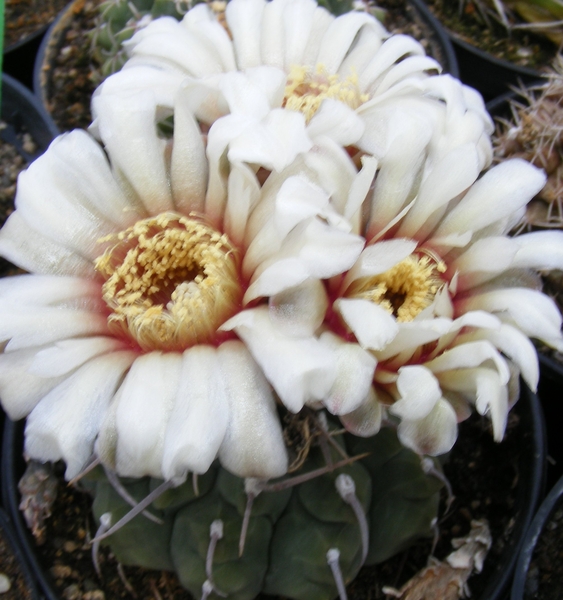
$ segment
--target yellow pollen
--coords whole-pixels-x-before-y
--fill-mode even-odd
[[[111,310],[108,320],[109,327],[116,333],[122,333],[136,341],[143,350],[183,350],[195,344],[212,342],[219,326],[239,309],[242,296],[239,274],[238,253],[227,238],[193,215],[186,217],[170,212],[140,221],[125,231],[104,238],[99,242],[114,243],[95,262],[95,268],[106,280],[102,288],[104,300]]]
[[[303,112],[308,123],[315,114],[323,101],[328,98],[338,100],[355,109],[368,100],[369,96],[360,92],[358,85],[358,78],[356,72],[341,80],[338,74],[328,74],[324,66],[319,64],[314,70],[309,67],[296,65],[291,68],[286,85],[283,106],[288,109]]]
[[[431,304],[437,293],[444,283],[439,274],[445,272],[445,265],[438,256],[429,251],[421,250],[426,256],[411,255],[384,273],[371,277],[366,277],[355,281],[348,290],[346,296],[367,299],[382,306],[385,310],[394,315],[400,323],[413,320],[416,316]]]

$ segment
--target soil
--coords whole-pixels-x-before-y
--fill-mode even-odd
[[[522,424],[517,412],[510,414],[506,439],[500,444],[494,443],[488,421],[475,415],[460,425],[460,436],[443,469],[453,488],[455,498],[451,509],[446,516],[442,505],[438,541],[434,555],[441,560],[452,551],[451,539],[468,534],[472,519],[488,518],[494,543],[485,563],[484,573],[470,579],[472,597],[478,599],[498,563],[509,539],[515,522],[515,505],[517,492],[522,483],[519,477],[519,460],[524,448]],[[39,559],[51,577],[58,594],[65,600],[112,600],[136,598],[140,600],[193,600],[179,584],[174,574],[129,567],[124,568],[125,577],[133,591],[129,591],[118,573],[117,564],[107,549],[103,548],[100,560],[102,575],[101,582],[93,569],[88,541],[96,530],[90,516],[90,499],[88,495],[69,487],[61,480],[58,497],[53,508],[53,515],[47,522],[46,543],[36,549]],[[354,582],[348,586],[349,600],[382,600],[387,597],[381,589],[386,585],[399,587],[425,566],[432,547],[431,540],[423,540],[406,551],[379,565],[363,568]],[[259,595],[261,600],[274,599],[265,595]]]
[[[86,128],[91,124],[90,99],[101,78],[97,66],[92,60],[88,32],[93,29],[101,0],[77,0],[69,28],[65,30],[52,67],[43,66],[46,84],[45,89],[47,107],[59,129],[64,132],[76,128]],[[445,59],[440,45],[433,35],[432,31],[418,16],[414,8],[409,5],[405,6],[405,0],[383,0],[377,4],[386,10],[385,26],[394,33],[404,33],[412,36],[421,42],[427,53],[444,65]]]
[[[36,33],[51,23],[66,4],[68,0],[6,0],[5,5],[5,34],[4,45],[7,48],[22,41]]]
[[[554,44],[542,36],[520,30],[514,30],[509,34],[505,28],[493,20],[490,28],[485,25],[477,7],[477,3],[472,0],[467,0],[464,4],[464,10],[460,13],[460,0],[428,0],[429,8],[452,35],[502,60],[508,61],[520,66],[538,70],[552,61],[556,54],[557,48]]]
[[[20,172],[26,168],[29,161],[25,158],[32,158],[37,152],[37,147],[30,134],[24,131],[16,133],[7,123],[0,121],[0,228],[14,209],[14,201],[17,177]],[[0,277],[22,272],[0,256]],[[12,141],[6,141],[13,135]]]
[[[560,600],[563,587],[563,499],[561,499],[554,509],[539,538],[529,567],[524,596],[524,600]]]
[[[1,600],[33,600],[33,594],[29,587],[23,571],[14,553],[11,545],[5,533],[4,529],[0,525],[0,589],[7,591],[0,592]]]

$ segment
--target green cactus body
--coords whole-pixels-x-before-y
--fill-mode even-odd
[[[345,583],[352,581],[363,563],[362,534],[358,519],[352,507],[336,489],[337,476],[345,474],[352,478],[358,504],[366,514],[370,532],[366,563],[371,564],[383,561],[420,537],[431,535],[431,525],[437,514],[440,484],[438,479],[424,474],[417,455],[401,446],[392,430],[383,430],[373,438],[361,439],[345,434],[337,438],[341,448],[314,446],[299,471],[274,482],[263,483],[267,488],[252,496],[244,549],[240,556],[240,538],[249,499],[245,491],[245,481],[216,466],[197,480],[197,490],[191,477],[183,484],[167,491],[150,505],[150,512],[164,520],[160,526],[140,515],[104,541],[109,544],[117,559],[123,563],[176,571],[182,585],[198,599],[202,594],[202,587],[209,579],[209,563],[206,570],[213,523],[221,520],[223,535],[216,543],[211,561],[213,589],[208,598],[219,598],[221,593],[234,600],[250,600],[261,592],[302,600],[330,600],[338,595],[332,572],[327,562],[327,552],[335,547],[340,553],[339,564]],[[95,489],[94,513],[98,521],[103,514],[111,512],[113,524],[130,509],[105,478],[98,475],[87,486]],[[122,480],[123,485],[139,501],[162,482],[147,478],[140,480]],[[269,488],[287,485],[287,480],[325,468],[324,474],[278,491]],[[345,450],[352,456],[369,453],[366,457],[332,470],[325,466],[343,461]]]
[[[202,0],[107,0],[100,4],[99,15],[96,26],[90,33],[91,45],[91,53],[94,60],[100,66],[98,76],[100,80],[121,69],[128,57],[123,43],[132,37],[136,31],[152,20],[166,15],[180,20],[187,11]]]

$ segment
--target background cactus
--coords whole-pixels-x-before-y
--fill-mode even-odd
[[[202,0],[107,0],[100,4],[99,11],[100,11],[96,26],[90,34],[92,46],[92,57],[100,66],[100,80],[121,69],[127,59],[127,55],[122,43],[131,38],[136,31],[149,23],[153,19],[163,16],[171,16],[180,20],[187,11]]]
[[[250,600],[261,592],[302,600],[328,600],[338,595],[331,569],[327,562],[327,552],[335,547],[339,552],[339,564],[345,583],[350,583],[362,566],[364,552],[361,527],[354,509],[337,491],[336,481],[346,475],[354,482],[356,503],[366,515],[369,532],[366,565],[381,562],[422,536],[431,535],[433,521],[437,514],[441,481],[423,473],[419,456],[403,447],[392,430],[386,429],[373,438],[359,439],[347,434],[332,437],[333,446],[313,445],[299,470],[266,487],[249,501],[249,483],[215,466],[197,481],[197,494],[192,479],[164,493],[150,507],[150,512],[163,520],[160,526],[140,515],[104,541],[122,564],[175,570],[183,586],[199,599],[208,584],[209,598],[218,598],[220,592],[235,600]],[[131,509],[99,469],[84,484],[95,496],[93,508],[96,520],[109,513],[113,524]],[[145,478],[141,480],[121,480],[129,493],[138,501],[163,482]],[[215,540],[216,546],[210,562],[210,532],[219,519],[222,524],[222,537]],[[285,488],[288,482],[324,468],[327,472],[313,479]],[[242,555],[240,540],[243,523],[250,504],[251,509]],[[367,455],[353,463],[342,456],[360,456]],[[326,469],[328,465],[348,464],[332,470]]]

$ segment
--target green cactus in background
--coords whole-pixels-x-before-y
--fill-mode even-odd
[[[220,467],[213,467],[206,474],[163,493],[147,508],[162,524],[153,523],[140,515],[103,540],[121,563],[175,571],[181,583],[196,598],[227,598],[235,600],[250,600],[262,592],[299,600],[329,600],[339,595],[337,573],[346,584],[352,581],[363,564],[374,564],[385,560],[422,536],[430,536],[438,508],[440,479],[424,473],[419,456],[403,447],[392,430],[383,430],[374,438],[362,439],[339,432],[331,422],[324,436],[316,437],[298,469],[278,481],[241,480]],[[95,496],[93,508],[97,522],[114,524],[132,508],[99,469],[84,484]],[[163,483],[145,477],[142,481],[122,479],[121,483],[137,503]]]
[[[100,66],[100,80],[121,69],[128,57],[122,44],[132,37],[134,33],[152,20],[162,16],[170,16],[180,20],[187,11],[202,0],[106,0],[100,4],[96,27],[90,33],[92,48],[92,57]]]

